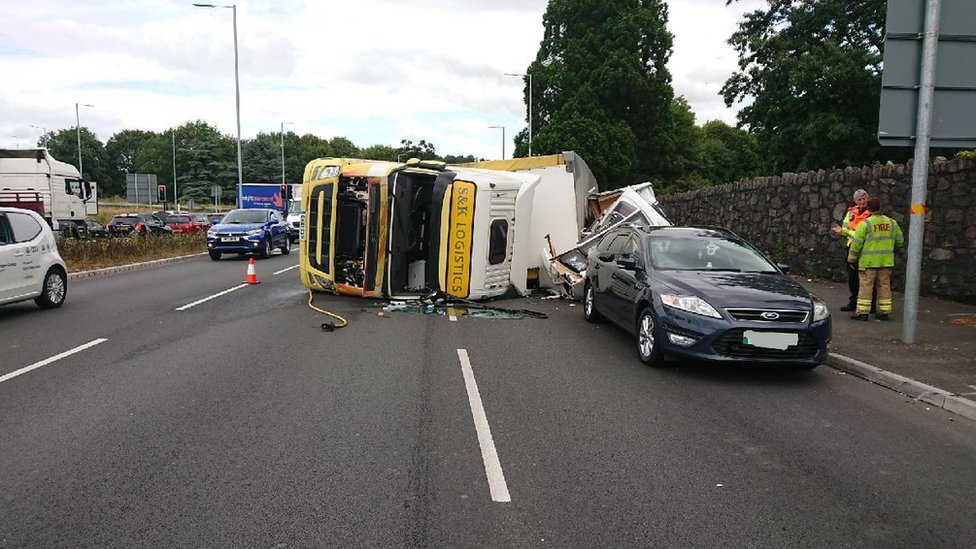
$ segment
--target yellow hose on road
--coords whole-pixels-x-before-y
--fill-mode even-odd
[[[336,329],[345,327],[349,324],[346,319],[334,313],[317,307],[312,304],[313,300],[313,291],[309,289],[308,307],[313,310],[334,318],[339,321],[339,324],[327,323],[323,323],[320,328],[324,331],[330,332]]]

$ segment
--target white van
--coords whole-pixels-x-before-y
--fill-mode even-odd
[[[67,268],[57,249],[54,234],[42,216],[31,210],[16,208],[0,207],[0,305],[34,299],[38,306],[45,309],[61,307],[66,297],[67,289]]]

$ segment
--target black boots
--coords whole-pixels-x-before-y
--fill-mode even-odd
[[[867,314],[855,314],[850,317],[852,320],[861,321],[869,321],[869,315]]]

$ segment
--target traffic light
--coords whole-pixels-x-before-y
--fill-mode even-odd
[[[280,187],[280,195],[285,203],[292,198],[290,195],[290,186],[283,184]]]
[[[160,203],[166,203],[166,185],[157,185],[157,201]]]

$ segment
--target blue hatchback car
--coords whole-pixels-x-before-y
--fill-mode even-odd
[[[207,247],[211,259],[218,261],[223,253],[245,254],[250,253],[257,254],[264,258],[269,257],[275,248],[279,248],[284,255],[290,253],[290,244],[287,225],[281,213],[273,209],[235,209],[227,213],[218,224],[212,226],[207,233]]]

